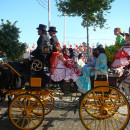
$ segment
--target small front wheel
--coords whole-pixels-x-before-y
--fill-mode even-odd
[[[42,122],[44,118],[45,112],[44,113],[44,108],[42,102],[35,96],[31,94],[21,94],[14,98],[9,107],[9,117],[13,125],[19,129],[25,130],[29,130],[32,129],[32,130],[38,127]],[[38,115],[35,114],[34,111],[37,111]]]

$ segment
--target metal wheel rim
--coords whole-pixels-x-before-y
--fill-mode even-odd
[[[33,129],[37,128],[42,122],[44,118],[44,109],[43,105],[39,99],[35,96],[30,94],[21,94],[14,98],[10,105],[9,110],[9,117],[11,121],[14,126],[20,129],[26,130]],[[33,110],[35,110],[35,109],[39,109],[40,116],[36,116],[34,112],[33,114]],[[30,98],[31,99],[32,99],[36,102],[31,102]],[[31,122],[31,126],[30,124]]]
[[[101,129],[105,130],[110,129],[112,130],[113,129],[121,130],[125,128],[129,121],[130,115],[130,111],[129,104],[125,96],[118,90],[112,87],[105,86],[103,87],[97,87],[87,92],[83,98],[81,102],[80,107],[79,113],[81,121],[86,128],[89,129],[93,130],[94,129]],[[96,91],[94,91],[99,89],[102,89],[102,99],[103,105],[99,103],[99,99],[97,95],[96,97]],[[103,90],[108,89],[112,90],[108,98],[105,97],[106,92]],[[91,114],[86,111],[86,109],[91,109]],[[117,92],[120,96],[121,97],[116,97]],[[92,92],[95,96],[91,97]],[[109,102],[111,98],[112,101],[113,99],[113,102]],[[112,105],[115,103],[117,103],[116,105]],[[117,108],[117,111],[115,111],[115,108]],[[126,110],[122,112],[122,109]],[[95,98],[95,102],[94,100]],[[108,123],[109,121],[109,125]],[[121,101],[118,101],[119,100]]]

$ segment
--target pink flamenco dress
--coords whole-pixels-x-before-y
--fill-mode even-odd
[[[129,41],[127,45],[128,46],[125,46],[121,47],[115,55],[114,57],[114,61],[111,66],[111,67],[115,69],[116,68],[120,68],[120,69],[124,68],[124,67],[129,65],[130,63],[130,59],[128,58],[130,55],[130,46]]]

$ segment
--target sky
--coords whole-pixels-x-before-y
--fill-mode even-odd
[[[38,24],[43,24],[48,26],[48,12],[47,8],[48,4],[48,0],[0,0],[0,19],[4,19],[4,21],[9,20],[12,24],[16,21],[18,21],[16,25],[16,27],[20,28],[20,32],[21,30],[19,41],[25,43],[25,42],[31,46],[34,44],[36,45],[38,38],[37,30],[36,28],[40,25]],[[90,47],[95,46],[99,42],[100,44],[107,45],[111,45],[115,43],[116,36],[115,36],[113,31],[115,27],[121,27],[121,31],[124,32],[128,32],[130,25],[130,15],[129,17],[130,9],[130,0],[115,0],[112,4],[112,8],[108,11],[111,12],[104,18],[107,18],[107,22],[109,29],[105,29],[96,28],[98,29],[94,32],[92,27],[89,28],[89,37]],[[65,40],[67,45],[69,44],[73,46],[74,48],[74,45],[79,45],[83,42],[87,42],[86,35],[86,28],[83,28],[81,24],[82,20],[80,17],[70,17],[66,16],[65,25],[66,35]],[[64,38],[64,18],[58,10],[56,6],[56,4],[55,0],[50,0],[50,9],[51,7],[50,18],[51,18],[50,23],[51,26],[55,26],[57,31],[57,36],[60,43],[63,44]],[[44,7],[40,5],[37,1],[43,3]]]

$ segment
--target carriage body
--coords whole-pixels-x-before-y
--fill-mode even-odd
[[[63,101],[63,103],[70,97],[71,101],[76,100],[76,98],[72,98],[72,94],[78,93],[76,83],[71,82],[65,85],[65,81],[56,83],[51,81],[50,75],[48,75],[49,72],[47,68],[49,66],[44,66],[42,61],[40,59],[32,58],[31,57],[31,61],[28,62],[30,66],[27,68],[26,64],[17,62],[9,62],[5,65],[20,78],[22,82],[20,88],[11,88],[9,87],[0,89],[0,92],[6,95],[15,95],[15,97],[11,103],[9,107],[9,117],[11,121],[14,126],[20,129],[34,129],[38,127],[42,122],[46,113],[47,115],[53,109],[54,105],[54,98],[57,97]],[[129,119],[130,111],[129,104],[125,96],[116,88],[110,83],[110,79],[116,82],[115,79],[117,78],[111,76],[107,78],[102,77],[98,76],[96,80],[92,79],[93,84],[93,88],[89,91],[81,98],[80,103],[79,112],[80,118],[85,128],[90,129],[107,129],[111,126],[111,129],[124,129],[128,123]],[[46,45],[43,49],[43,54],[48,54],[49,49]],[[64,90],[64,88],[67,85],[71,88],[69,91]],[[125,106],[125,112],[121,111],[122,107],[124,109]],[[111,122],[116,121],[116,124]],[[64,82],[64,87],[63,86],[63,82]],[[36,123],[33,122],[36,120]]]

